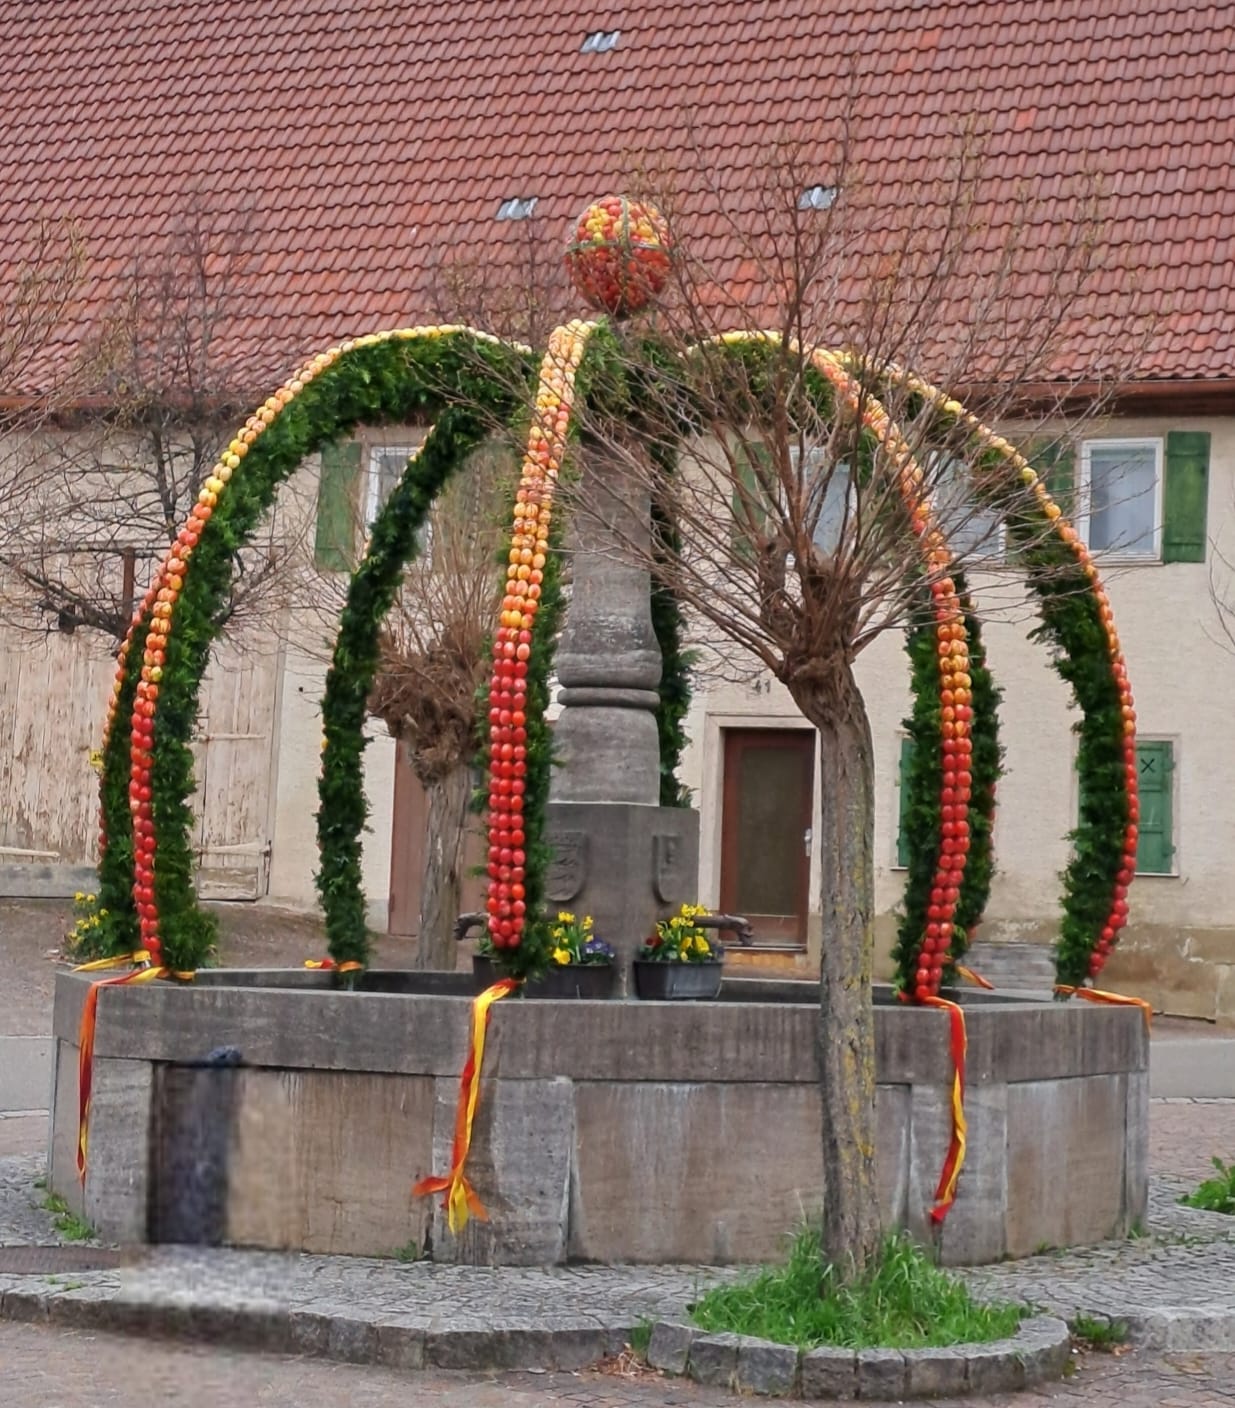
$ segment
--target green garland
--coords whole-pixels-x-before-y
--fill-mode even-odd
[[[924,590],[919,594],[904,646],[910,658],[912,707],[904,726],[913,744],[901,783],[902,792],[901,825],[908,854],[907,877],[897,941],[893,949],[896,988],[911,993],[915,990],[918,959],[929,918],[932,890],[940,850],[943,741],[936,629],[929,593]]]
[[[78,943],[74,954],[83,960],[100,957],[113,957],[137,951],[139,944],[139,926],[133,898],[134,844],[129,795],[130,755],[130,721],[140,670],[142,647],[152,614],[147,610],[135,625],[115,705],[114,722],[104,743],[100,791],[101,824],[107,840],[99,859],[98,913],[102,916],[88,943]]]
[[[954,918],[954,932],[950,955],[954,961],[963,957],[969,946],[971,933],[981,921],[988,903],[994,870],[993,835],[997,785],[1003,774],[1003,751],[999,739],[999,707],[1002,695],[989,668],[981,628],[962,572],[953,573],[968,636],[972,703],[971,734],[971,797],[968,812],[970,846]]]
[[[526,382],[527,360],[510,348],[464,331],[412,340],[394,339],[352,346],[301,389],[252,444],[200,535],[176,608],[166,648],[155,729],[151,778],[152,812],[158,843],[154,888],[165,960],[174,971],[191,971],[209,960],[215,937],[214,918],[197,909],[192,883],[195,857],[190,842],[193,773],[191,745],[201,682],[218,629],[218,610],[230,587],[236,555],[273,501],[278,487],[308,455],[364,424],[405,423],[430,418],[452,404],[484,405],[495,387],[510,387]],[[127,797],[128,748],[127,713],[117,712],[116,737],[108,739],[102,788],[109,841],[103,867],[109,882],[100,899],[112,910],[117,876],[126,859],[118,842],[127,829],[114,826],[115,795],[121,779]],[[125,691],[135,689],[142,659],[139,636],[126,664]],[[125,917],[114,923],[109,913],[108,941],[120,953],[137,946],[130,936],[119,942]],[[126,882],[132,885],[131,852]],[[136,928],[129,911],[130,934]]]
[[[411,460],[373,525],[368,550],[350,580],[322,703],[324,744],[317,819],[319,867],[314,877],[324,912],[329,954],[336,963],[367,963],[370,949],[362,881],[361,837],[369,811],[363,788],[363,757],[368,700],[378,668],[380,628],[395,599],[407,565],[415,556],[419,532],[437,495],[489,431],[491,415],[509,413],[510,392],[494,382],[467,405],[453,404],[442,410],[415,458]]]
[[[1050,645],[1056,671],[1070,686],[1083,716],[1073,729],[1078,735],[1076,766],[1080,799],[1078,825],[1068,836],[1074,852],[1064,874],[1063,913],[1055,953],[1057,982],[1075,988],[1088,980],[1095,945],[1110,917],[1114,887],[1123,863],[1123,844],[1130,813],[1125,775],[1122,701],[1109,656],[1106,630],[1088,578],[1065,542],[1042,531],[1049,520],[1034,506],[1008,518],[1009,535],[1027,566],[1028,582],[1041,604],[1042,623],[1031,636]]]
[[[877,392],[892,384],[909,389],[906,412],[912,419],[929,413],[932,433],[946,444],[961,427],[976,458],[975,486],[980,498],[1004,519],[1009,545],[1026,569],[1027,582],[1039,601],[1042,620],[1030,638],[1047,644],[1056,673],[1069,685],[1082,717],[1074,727],[1078,737],[1076,768],[1080,798],[1078,825],[1067,836],[1074,852],[1063,876],[1060,934],[1054,948],[1057,982],[1066,989],[1081,986],[1101,963],[1095,946],[1110,929],[1121,874],[1131,810],[1125,771],[1123,698],[1113,668],[1108,638],[1095,588],[1075,550],[1061,535],[1062,519],[1053,519],[1024,475],[1030,469],[1016,449],[930,385],[890,372],[877,380]],[[972,689],[975,727],[988,710],[981,711],[977,676]],[[975,733],[974,789],[977,793],[979,742]]]
[[[546,876],[554,852],[545,834],[553,761],[553,733],[546,716],[550,698],[550,679],[557,638],[561,628],[564,604],[561,586],[561,509],[551,519],[550,547],[542,573],[541,593],[528,663],[526,720],[527,748],[523,820],[525,863],[524,889],[528,916],[533,916],[517,949],[495,950],[501,972],[520,979],[534,977],[548,968],[553,945],[549,933],[549,923],[543,911]]]

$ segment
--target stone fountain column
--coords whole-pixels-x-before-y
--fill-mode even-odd
[[[633,979],[629,963],[658,920],[697,897],[699,819],[696,810],[659,806],[659,745],[655,714],[662,663],[651,620],[649,571],[640,564],[650,539],[650,506],[646,485],[637,483],[615,455],[592,450],[584,465],[582,500],[573,517],[568,544],[572,551],[573,585],[565,627],[555,656],[562,710],[556,726],[546,834],[555,851],[546,882],[547,906],[593,916],[596,934],[618,950],[619,991],[629,992]]]

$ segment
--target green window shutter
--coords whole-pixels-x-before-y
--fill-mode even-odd
[[[732,545],[739,556],[749,560],[754,554],[753,538],[766,532],[769,521],[768,498],[773,481],[771,453],[765,444],[746,442],[736,446],[733,451],[735,480],[731,500],[733,518]]]
[[[1072,445],[1066,440],[1046,441],[1031,447],[1026,457],[1045,482],[1045,486],[1052,499],[1059,505],[1064,515],[1070,519],[1074,517],[1076,498],[1075,456]]]
[[[1159,740],[1143,740],[1137,742],[1138,790],[1140,811],[1136,869],[1137,873],[1166,874],[1173,872],[1173,779],[1174,763],[1172,742]]]
[[[907,868],[909,864],[909,850],[905,827],[905,818],[908,802],[907,776],[914,749],[914,740],[906,736],[901,739],[900,755],[898,773],[898,795],[897,866]]]
[[[1210,436],[1209,432],[1173,431],[1166,436],[1163,503],[1162,560],[1166,562],[1204,562],[1207,542],[1207,509]]]
[[[316,566],[323,571],[350,571],[354,567],[360,490],[362,447],[355,441],[325,446],[321,453],[321,473],[318,493],[314,556]]]

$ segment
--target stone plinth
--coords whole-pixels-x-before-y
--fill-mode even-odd
[[[595,933],[618,951],[618,993],[627,993],[631,980],[631,961],[658,921],[695,899],[699,848],[699,816],[695,810],[602,802],[550,802],[547,811],[547,838],[555,853],[546,878],[546,903],[549,911],[564,909],[594,917]]]
[[[51,1183],[111,1240],[147,1239],[185,1164],[184,1140],[204,1137],[182,1108],[215,1109],[197,1082],[227,1081],[211,1143],[224,1243],[382,1256],[413,1243],[441,1261],[542,1265],[578,1261],[717,1263],[772,1260],[783,1252],[783,1237],[820,1201],[821,1121],[813,1058],[817,1014],[811,985],[730,978],[720,1002],[679,1004],[506,999],[494,1006],[469,1174],[492,1219],[452,1238],[434,1200],[411,1198],[413,1181],[445,1170],[471,1013],[466,975],[378,973],[366,977],[377,991],[339,992],[326,973],[215,971],[187,986],[159,984],[103,988],[98,1007],[94,1107],[84,1205],[76,1174],[77,1030],[88,979],[74,973],[57,976]],[[953,1264],[979,1263],[1123,1235],[1146,1214],[1149,1041],[1139,1009],[967,997],[969,1143],[957,1200],[940,1234],[927,1216],[948,1143],[949,1034],[947,1013],[886,1003],[875,1007],[879,1199],[885,1225],[908,1227]],[[220,1046],[238,1047],[244,1063],[238,1070],[188,1069]]]

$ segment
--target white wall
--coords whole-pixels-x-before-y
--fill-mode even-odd
[[[1208,534],[1218,542],[1206,563],[1102,566],[1128,663],[1143,738],[1169,738],[1175,743],[1175,835],[1177,876],[1140,876],[1132,890],[1132,924],[1235,928],[1229,876],[1235,819],[1235,650],[1221,633],[1209,583],[1235,580],[1217,553],[1235,560],[1235,423],[1216,418],[1122,420],[1108,434],[1163,437],[1171,428],[1211,431]],[[995,841],[998,870],[988,911],[988,931],[1000,937],[1047,937],[1058,911],[1059,877],[1068,860],[1067,832],[1075,822],[1074,744],[1067,689],[1050,667],[1046,649],[1025,639],[1038,620],[1031,608],[1017,608],[1018,589],[1003,577],[973,584],[981,600],[994,608],[985,630],[991,667],[1004,696],[1000,717],[1007,773],[1000,786]],[[802,721],[786,691],[773,680],[756,687],[722,685],[694,703],[690,723],[692,742],[683,770],[702,812],[701,893],[707,903],[718,902],[723,727],[793,726]],[[908,664],[900,631],[879,638],[859,659],[858,675],[871,719],[876,758],[877,909],[885,914],[898,903],[904,874],[894,869],[898,806],[897,773],[903,720],[909,711]]]
[[[317,904],[313,877],[317,867],[316,821],[322,736],[320,706],[326,671],[325,662],[289,651],[286,658],[279,723],[278,775],[268,901],[294,908],[313,908]],[[370,926],[379,931],[386,930],[389,887],[395,745],[382,724],[369,723],[369,742],[364,755],[364,787],[369,806],[368,830],[363,836],[363,880]]]

